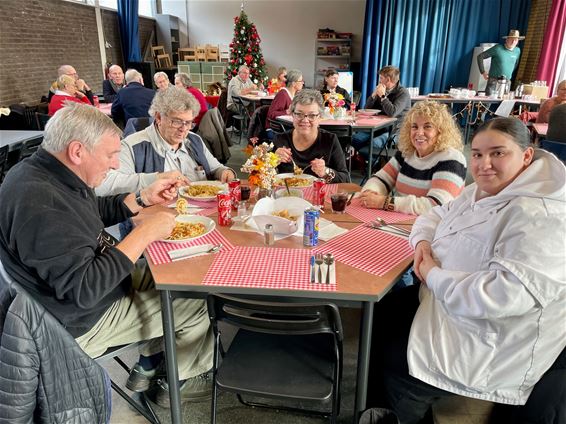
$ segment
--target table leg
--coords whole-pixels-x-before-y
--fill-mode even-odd
[[[370,132],[369,156],[368,163],[368,172],[367,179],[371,178],[372,174],[373,156],[373,147],[374,129],[372,128]]]
[[[171,292],[168,290],[161,290],[162,317],[162,321],[164,337],[166,363],[167,379],[169,388],[171,411],[171,419],[173,424],[183,424],[181,413],[180,390],[179,384],[175,337],[174,318],[173,313]]]
[[[368,377],[373,323],[374,301],[363,302],[362,315],[362,319],[360,324],[359,345],[358,357],[357,378],[355,402],[353,420],[354,424],[358,424],[360,415],[366,408],[367,399]]]

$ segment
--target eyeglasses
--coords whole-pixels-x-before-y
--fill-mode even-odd
[[[293,112],[292,115],[296,120],[301,121],[306,118],[308,121],[312,122],[316,120],[320,115],[321,114],[305,114],[298,112]]]
[[[299,80],[295,82],[300,83],[304,84],[305,81],[303,80]]]
[[[179,119],[171,118],[167,116],[167,117],[170,122],[171,127],[176,128],[174,129],[179,129],[182,127],[186,126],[189,130],[194,128],[194,124],[193,121],[184,121]]]

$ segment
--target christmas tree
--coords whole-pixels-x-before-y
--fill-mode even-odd
[[[234,17],[234,37],[230,47],[230,59],[226,71],[227,82],[233,77],[237,75],[239,67],[244,64],[248,66],[250,70],[250,79],[256,84],[260,83],[265,85],[268,78],[265,68],[265,62],[259,45],[261,41],[255,25],[249,22],[247,16],[242,7],[242,10],[239,17]]]

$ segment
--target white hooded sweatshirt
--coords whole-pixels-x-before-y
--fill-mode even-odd
[[[470,185],[452,202],[435,208],[417,219],[409,240],[414,248],[420,240],[430,240],[433,254],[440,264],[429,272],[426,283],[420,290],[421,303],[412,324],[407,355],[411,375],[427,383],[448,391],[470,397],[508,404],[525,404],[534,386],[566,346],[566,168],[556,157],[542,150],[536,150],[533,162],[508,186],[496,195],[476,200],[477,184]]]

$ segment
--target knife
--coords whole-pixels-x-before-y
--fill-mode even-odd
[[[314,267],[315,263],[315,257],[313,254],[310,259],[310,268],[311,266],[310,281],[311,283],[315,283],[315,271]]]
[[[169,251],[168,254],[171,260],[175,261],[188,258],[194,256],[207,253],[208,252],[215,247],[214,245],[209,243],[209,244],[200,245]]]

